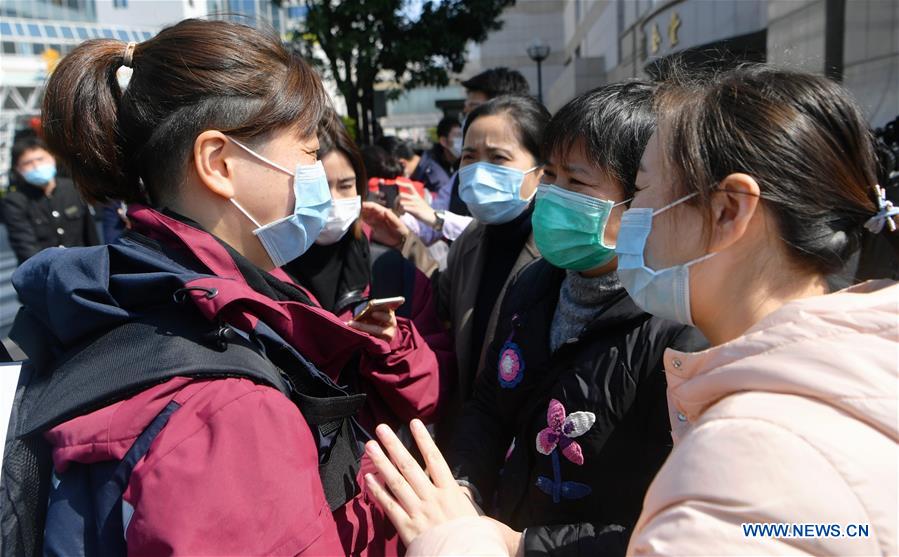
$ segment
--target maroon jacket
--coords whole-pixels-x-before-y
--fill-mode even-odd
[[[57,471],[62,472],[72,462],[90,463],[122,458],[135,439],[170,400],[181,404],[134,470],[123,499],[132,512],[125,531],[130,555],[238,554],[389,555],[398,553],[398,538],[386,519],[363,492],[335,513],[329,513],[318,472],[317,446],[299,408],[275,389],[240,378],[218,379],[175,378],[132,397],[62,424],[47,432]],[[427,417],[435,410],[440,387],[436,359],[410,321],[401,320],[396,338],[391,344],[350,328],[328,311],[296,302],[273,300],[251,289],[226,250],[211,235],[146,207],[132,206],[128,213],[136,231],[195,260],[199,276],[187,286],[217,289],[217,295],[209,299],[200,291],[189,291],[194,304],[212,322],[221,320],[240,330],[249,331],[262,321],[297,349],[303,356],[339,383],[341,370],[355,354],[360,354],[359,373],[371,400],[388,407],[402,418]],[[357,480],[364,491],[361,477],[371,466],[365,459]]]

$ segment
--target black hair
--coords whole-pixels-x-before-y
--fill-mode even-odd
[[[374,145],[364,147],[361,151],[361,154],[368,178],[377,178],[392,179],[403,175],[404,167],[397,158],[393,156],[380,146]]]
[[[19,160],[25,152],[34,149],[42,149],[49,152],[49,149],[44,141],[35,135],[26,135],[16,140],[13,145],[11,151],[11,169],[15,172],[15,168],[18,164]]]
[[[858,247],[864,223],[877,211],[874,186],[878,178],[871,132],[860,108],[847,90],[826,77],[763,65],[750,64],[698,81],[694,76],[674,74],[656,93],[656,108],[664,135],[662,140],[673,186],[683,194],[696,193],[688,203],[707,208],[715,185],[732,173],[742,172],[754,177],[760,189],[762,201],[771,212],[778,226],[777,232],[795,262],[824,276],[839,271]]]
[[[376,141],[376,144],[384,149],[390,154],[396,158],[407,160],[414,158],[415,152],[407,141],[403,141],[395,136],[384,136]]]
[[[498,67],[484,71],[461,83],[464,88],[470,91],[477,91],[486,94],[488,98],[492,98],[504,95],[526,96],[530,94],[530,88],[528,82],[518,71],[509,69],[505,67]]]
[[[557,156],[564,165],[565,158],[578,141],[582,140],[586,155],[593,164],[603,169],[621,185],[628,198],[635,193],[635,179],[643,151],[655,128],[656,119],[653,108],[653,97],[656,86],[650,82],[633,80],[602,86],[581,95],[563,106],[553,117],[546,129],[544,136],[544,153],[547,158]]]
[[[457,118],[453,116],[445,116],[438,123],[436,131],[438,138],[443,137],[448,137],[451,132],[453,128],[461,127],[461,124]]]
[[[534,157],[537,162],[541,164],[546,160],[542,150],[544,133],[550,118],[550,114],[544,106],[531,96],[502,96],[493,99],[479,106],[468,115],[463,130],[463,138],[471,126],[478,118],[491,115],[508,114],[519,132],[519,139],[521,143]]]

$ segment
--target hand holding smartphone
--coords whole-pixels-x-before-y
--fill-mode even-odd
[[[371,313],[378,310],[387,311],[395,311],[405,303],[405,298],[401,296],[396,297],[377,299],[372,299],[365,303],[361,304],[354,309],[354,321],[362,321],[369,317]]]

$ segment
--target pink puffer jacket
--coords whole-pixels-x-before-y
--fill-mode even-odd
[[[736,340],[699,353],[685,354],[669,351],[665,360],[675,448],[651,485],[627,553],[633,555],[655,554],[674,555],[897,555],[897,478],[899,474],[897,391],[899,384],[899,287],[892,281],[872,281],[834,294],[791,302],[769,315]],[[776,533],[767,524],[778,524]]]

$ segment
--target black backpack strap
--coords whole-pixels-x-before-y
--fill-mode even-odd
[[[14,430],[20,418],[21,401],[25,395],[25,387],[35,369],[27,361],[22,366],[10,417],[0,477],[0,529],[2,556],[28,557],[42,555],[42,540],[52,464],[49,445],[41,435],[24,438],[16,437]]]
[[[277,368],[257,350],[250,341],[229,327],[212,325],[197,313],[179,307],[174,310],[149,312],[67,352],[52,369],[34,374],[28,385],[29,394],[22,402],[22,420],[16,433],[21,437],[46,430],[77,416],[89,413],[178,376],[211,377],[247,377],[259,383],[270,385],[289,396],[289,388]]]

